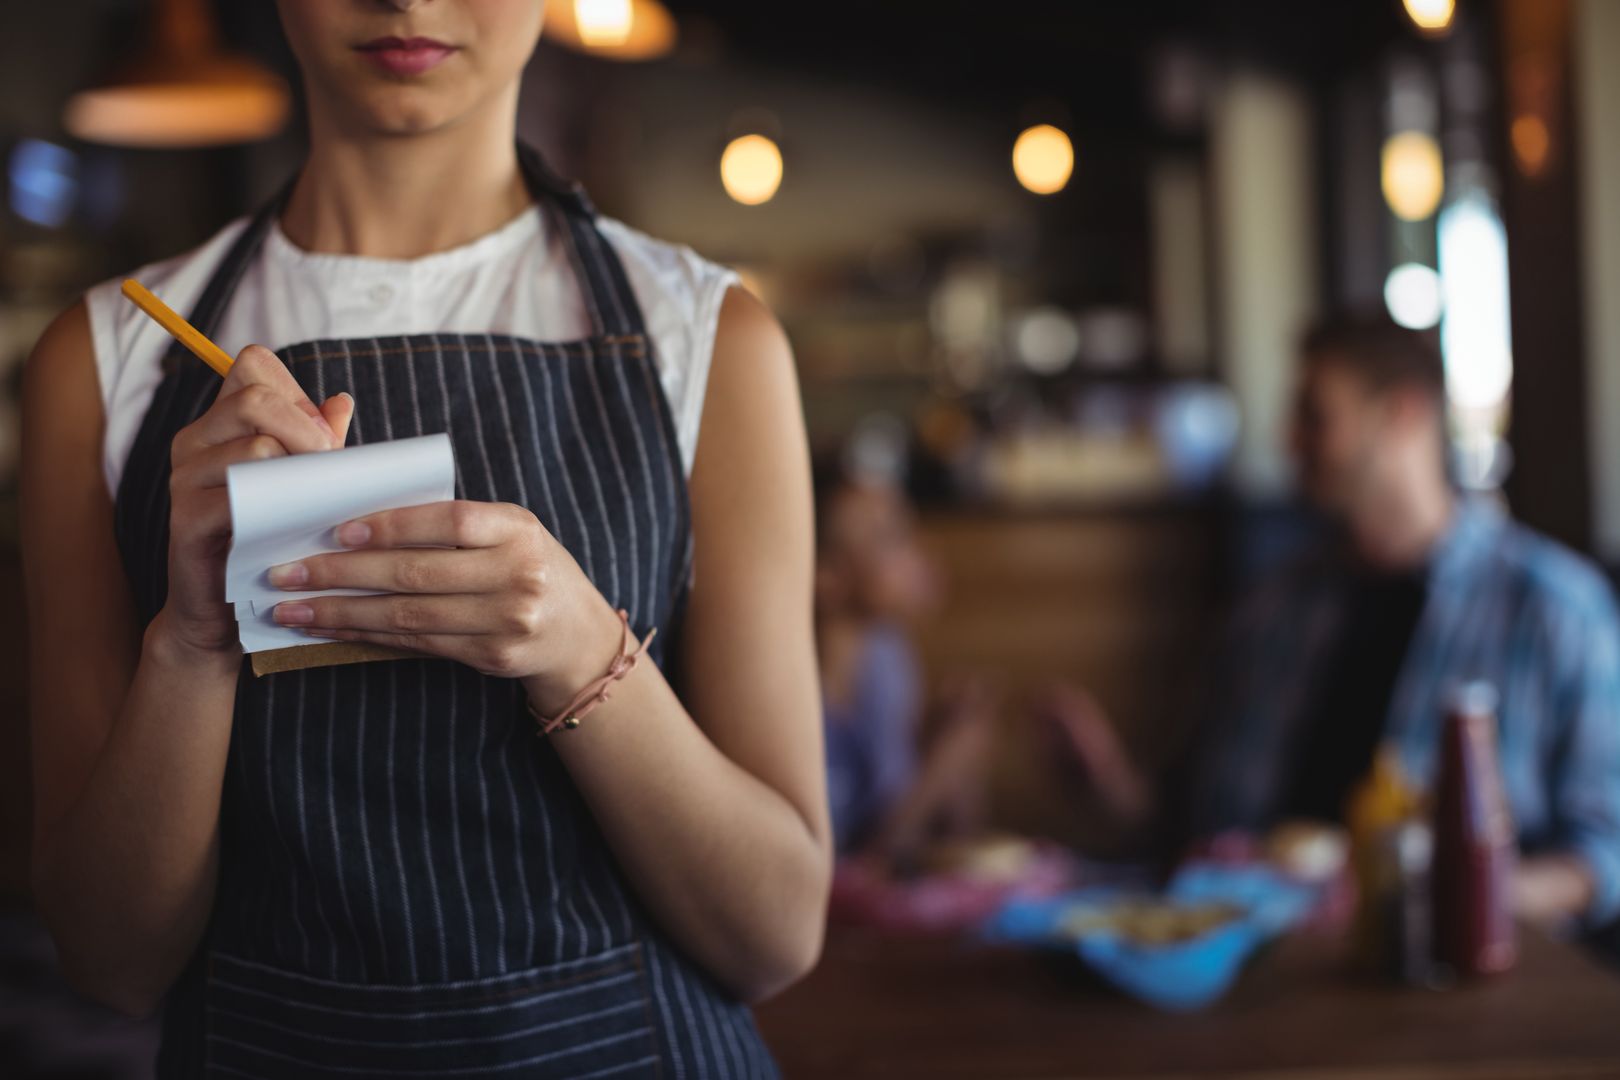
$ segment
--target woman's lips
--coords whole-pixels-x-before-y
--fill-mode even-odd
[[[456,51],[456,47],[428,38],[408,38],[389,37],[373,40],[355,48],[389,74],[401,77],[421,75],[435,67]]]

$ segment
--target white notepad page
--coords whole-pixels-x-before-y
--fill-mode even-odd
[[[226,568],[225,599],[235,606],[242,646],[247,653],[321,643],[298,630],[274,624],[270,613],[276,603],[309,596],[369,593],[373,590],[344,589],[303,593],[271,587],[266,575],[271,566],[317,554],[347,550],[335,540],[334,529],[347,521],[376,512],[453,499],[455,470],[452,444],[445,433],[237,464],[226,469],[233,535]]]

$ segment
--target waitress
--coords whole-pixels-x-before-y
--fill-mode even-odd
[[[34,887],[73,982],[130,1013],[165,1006],[162,1076],[761,1076],[775,1071],[745,1006],[802,976],[818,954],[830,865],[811,617],[812,552],[807,458],[790,350],[774,318],[720,267],[607,220],[513,140],[520,76],[541,31],[543,0],[279,0],[280,15],[304,76],[311,138],[308,161],[283,196],[194,251],[137,275],[226,347],[245,347],[227,380],[181,353],[104,284],[50,326],[26,367],[23,514],[32,650],[36,808]],[[230,534],[224,471],[234,462],[438,432],[452,437],[458,469],[455,501],[372,515],[339,527],[345,551],[273,568],[271,580],[292,590],[383,590],[280,604],[275,618],[314,637],[398,645],[422,657],[252,677],[245,669],[221,583]]]

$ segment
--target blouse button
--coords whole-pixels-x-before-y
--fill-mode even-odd
[[[370,296],[374,304],[379,307],[385,306],[393,300],[395,293],[394,288],[386,284],[378,284],[371,289]]]

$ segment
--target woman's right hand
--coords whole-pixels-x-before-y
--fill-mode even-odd
[[[232,532],[226,486],[226,467],[237,462],[342,448],[355,405],[347,393],[330,396],[317,408],[281,361],[270,350],[253,344],[240,352],[213,405],[203,415],[177,433],[171,445],[171,508],[167,598],[162,618],[166,632],[180,645],[209,652],[237,649],[237,623],[224,597],[224,570]]]

